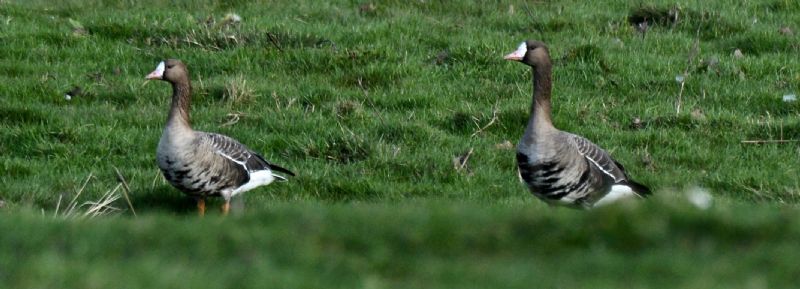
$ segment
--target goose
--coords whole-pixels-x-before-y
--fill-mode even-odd
[[[232,197],[260,186],[267,185],[276,180],[284,182],[287,178],[275,173],[279,172],[294,177],[293,172],[267,161],[260,155],[234,139],[220,134],[196,131],[191,128],[189,115],[191,96],[191,85],[186,65],[179,60],[169,59],[159,63],[154,71],[146,76],[146,80],[161,80],[171,83],[173,91],[171,105],[165,127],[157,147],[156,157],[158,166],[167,181],[173,186],[196,200],[198,211],[201,216],[205,214],[205,201],[207,197],[222,196],[225,201],[222,207],[223,214],[227,215],[230,209],[230,201]]]
[[[532,67],[533,98],[530,110],[530,116],[524,133],[518,145],[516,154],[519,176],[534,196],[552,205],[562,205],[575,208],[587,209],[612,203],[618,200],[632,198],[643,198],[650,194],[649,188],[630,179],[621,164],[613,159],[606,151],[585,138],[574,134],[558,130],[551,121],[551,73],[552,65],[546,44],[539,41],[529,40],[520,44],[516,50],[504,56],[504,60],[517,61]]]

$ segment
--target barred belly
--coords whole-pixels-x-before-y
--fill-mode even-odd
[[[194,196],[213,196],[220,195],[220,191],[230,187],[220,176],[212,174],[209,170],[202,171],[197,168],[192,168],[192,163],[182,163],[166,158],[160,166],[161,171],[165,178],[170,184],[186,194]]]
[[[573,204],[581,204],[586,201],[591,192],[590,170],[584,170],[581,172],[574,172],[571,176],[562,164],[551,161],[542,161],[532,164],[528,155],[517,152],[517,161],[521,176],[532,193],[537,197],[546,201],[561,201]]]

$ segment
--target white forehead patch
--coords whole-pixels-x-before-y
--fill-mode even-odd
[[[162,76],[165,70],[165,64],[163,61],[159,63],[154,72],[158,74],[160,76]]]
[[[163,77],[165,69],[165,64],[162,60],[158,65],[154,71],[153,71],[144,78],[148,79],[163,79]]]
[[[525,55],[527,51],[527,44],[526,42],[522,42],[518,47],[516,51],[514,53],[517,55]]]
[[[526,42],[522,42],[517,49],[513,52],[503,57],[507,60],[521,61],[523,60],[527,52],[527,44]]]

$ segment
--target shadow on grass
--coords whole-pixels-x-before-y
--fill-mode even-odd
[[[153,190],[138,194],[134,192],[131,196],[131,201],[137,213],[143,213],[162,212],[180,215],[185,215],[196,214],[196,203],[193,199],[174,189],[166,185],[155,187]]]
[[[2,107],[4,108],[0,108],[0,119],[3,123],[11,125],[14,124],[22,124],[22,125],[39,123],[45,120],[46,118],[43,114],[35,110],[24,108]]]
[[[657,6],[647,5],[633,9],[629,12],[628,21],[631,25],[639,27],[656,26],[661,26],[671,29],[675,29],[691,35],[697,35],[704,40],[712,40],[720,37],[738,34],[746,30],[745,26],[733,20],[726,18],[717,11],[709,10],[697,10],[685,8],[678,6]]]

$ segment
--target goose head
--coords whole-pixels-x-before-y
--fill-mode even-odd
[[[179,60],[175,59],[169,59],[161,62],[157,65],[156,69],[146,76],[146,79],[151,80],[163,80],[172,83],[176,83],[182,81],[188,80],[188,74],[186,66]]]
[[[521,62],[527,65],[535,67],[541,65],[547,64],[550,62],[548,48],[544,42],[532,40],[528,40],[521,43],[515,51],[504,56],[504,59],[508,60]]]

